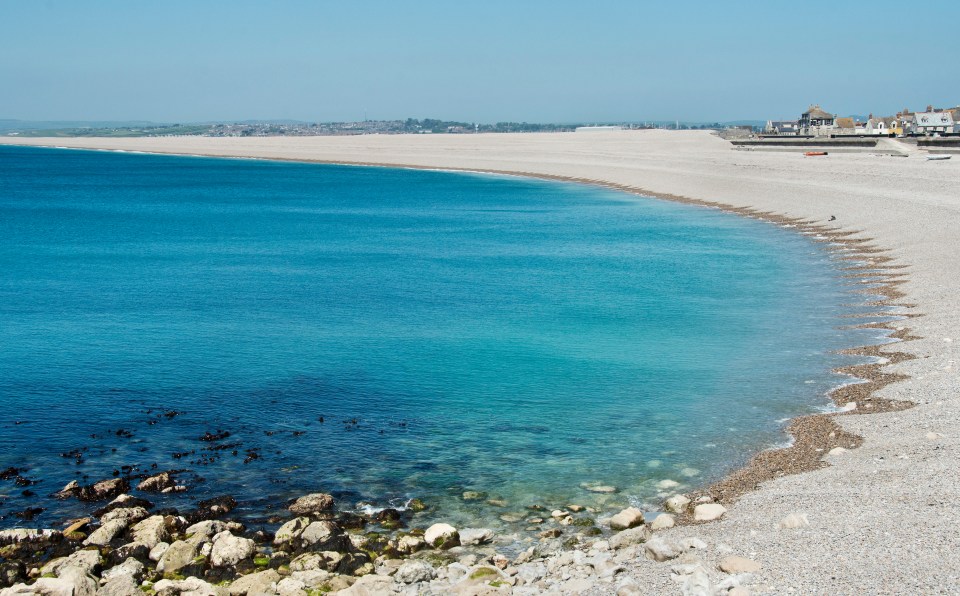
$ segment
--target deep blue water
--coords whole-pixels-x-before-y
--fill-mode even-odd
[[[573,502],[615,509],[627,503],[655,504],[666,478],[690,487],[719,477],[759,450],[785,441],[783,419],[826,407],[825,391],[843,381],[829,371],[845,361],[831,350],[867,342],[874,332],[837,329],[852,300],[828,255],[804,236],[719,212],[571,184],[453,173],[42,149],[0,147],[0,468],[25,467],[37,497],[25,497],[12,481],[0,481],[0,526],[51,524],[89,507],[44,498],[72,478],[101,479],[126,464],[154,470],[178,469],[191,491],[168,501],[181,507],[213,495],[233,494],[246,515],[258,516],[293,496],[317,490],[335,493],[344,508],[365,501],[380,505],[420,496],[443,520],[489,519],[534,503],[552,506]],[[206,451],[198,436],[222,429],[238,450]],[[509,502],[502,510],[460,499],[463,490],[478,490]],[[29,524],[10,515],[38,502],[48,510]],[[582,483],[614,485],[619,493],[595,496]]]

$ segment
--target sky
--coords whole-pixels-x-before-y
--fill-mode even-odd
[[[836,114],[892,114],[901,109],[960,105],[960,79],[955,68],[960,52],[960,0],[927,0],[921,10],[899,0],[764,1],[682,0],[648,2],[644,0],[444,0],[313,0],[0,0],[0,119],[49,120],[142,120],[178,122],[290,119],[310,121],[433,118],[473,122],[619,122],[652,120],[719,121],[795,118],[812,102]]]

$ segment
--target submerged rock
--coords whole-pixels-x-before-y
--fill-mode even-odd
[[[331,495],[322,493],[314,493],[298,498],[287,508],[292,512],[298,515],[308,515],[314,513],[319,513],[329,511],[333,509],[335,501]]]

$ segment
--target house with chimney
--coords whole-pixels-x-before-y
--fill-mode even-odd
[[[800,134],[817,136],[828,135],[834,132],[836,128],[836,116],[823,110],[819,104],[815,104],[810,106],[801,116],[799,123]]]

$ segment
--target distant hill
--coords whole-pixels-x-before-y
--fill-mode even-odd
[[[33,121],[10,119],[0,119],[0,131],[41,130],[86,128],[118,128],[151,127],[160,126],[161,124],[148,121]]]

